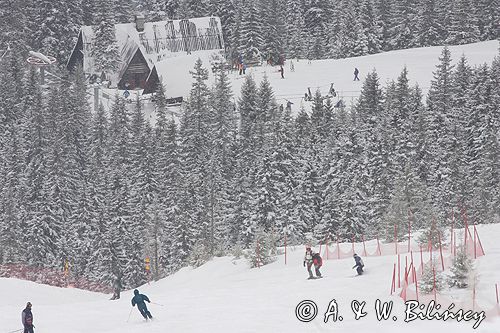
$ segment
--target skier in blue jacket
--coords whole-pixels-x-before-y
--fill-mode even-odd
[[[138,290],[136,290],[138,289],[134,290],[134,296],[131,301],[132,302],[132,306],[134,306],[137,304],[138,309],[143,317],[147,320],[149,316],[149,319],[153,319],[151,314],[148,310],[146,305],[145,302],[146,301],[149,303],[151,303],[149,299],[146,295],[140,294]]]

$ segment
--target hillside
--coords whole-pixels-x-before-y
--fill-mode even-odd
[[[403,301],[397,296],[389,296],[394,255],[364,258],[367,273],[361,277],[354,276],[353,259],[326,260],[322,270],[325,277],[319,280],[307,280],[306,270],[302,266],[303,247],[297,247],[289,251],[288,264],[284,265],[284,257],[280,255],[276,262],[261,268],[249,269],[246,260],[234,260],[229,257],[217,258],[197,269],[185,268],[175,274],[157,282],[139,288],[141,292],[149,296],[152,301],[149,307],[154,317],[153,322],[144,322],[135,308],[128,319],[132,291],[123,292],[119,301],[109,301],[107,295],[72,289],[61,289],[13,279],[0,279],[0,292],[7,301],[0,304],[0,326],[2,331],[12,331],[20,327],[20,311],[28,300],[32,302],[36,331],[58,333],[69,332],[135,333],[190,332],[334,332],[341,328],[343,332],[363,332],[369,329],[373,332],[421,332],[425,330],[432,332],[443,329],[459,332],[473,332],[474,321],[466,322],[416,320],[405,324]],[[475,265],[477,303],[482,309],[489,310],[495,306],[495,283],[500,282],[500,245],[497,240],[500,235],[500,224],[477,226],[486,255],[476,260]],[[312,300],[319,306],[318,316],[311,323],[300,323],[295,316],[295,308],[301,300]],[[373,310],[376,299],[395,302],[393,314],[399,317],[396,323],[391,320],[378,322]],[[336,299],[343,321],[334,323],[330,320],[326,325],[322,320],[331,299]],[[500,325],[500,316],[484,320],[475,332],[492,333],[497,332]],[[356,321],[350,309],[351,300],[366,301],[366,317]],[[471,297],[472,290],[447,290],[442,292],[457,303]],[[367,242],[367,251],[374,251],[375,241]],[[342,244],[347,250],[351,244]],[[362,245],[356,244],[358,250]]]

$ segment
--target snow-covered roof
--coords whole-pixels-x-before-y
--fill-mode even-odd
[[[224,49],[224,45],[220,20],[218,17],[203,17],[181,20],[169,20],[153,22],[145,22],[143,31],[138,31],[135,23],[115,24],[115,32],[120,54],[120,63],[119,70],[111,76],[111,80],[116,83],[125,70],[128,64],[138,49],[139,49],[145,58],[150,69],[158,62],[164,59],[191,53],[191,51]],[[84,26],[80,29],[83,43],[83,68],[86,73],[94,73],[94,59],[92,55],[93,44],[95,36],[93,26]]]
[[[214,56],[221,56],[220,51],[212,50],[206,51],[199,51],[180,57],[171,57],[163,60],[155,64],[155,67],[159,80],[165,88],[165,93],[168,98],[179,97],[188,97],[193,81],[190,71],[193,71],[195,63],[198,59],[202,59],[203,67],[208,70],[208,80],[207,85],[210,86],[215,81],[215,77],[211,69],[211,62]]]

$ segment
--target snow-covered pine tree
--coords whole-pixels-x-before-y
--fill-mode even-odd
[[[458,288],[467,288],[469,284],[470,276],[473,266],[472,260],[468,256],[464,244],[461,244],[458,251],[456,255],[453,259],[453,264],[450,270],[452,274],[449,278],[449,285],[452,287],[456,286]]]
[[[131,138],[130,123],[130,118],[123,98],[116,96],[115,101],[110,114],[108,155],[109,159],[108,171],[109,177],[109,188],[108,211],[110,222],[109,239],[111,243],[112,272],[115,277],[122,277],[124,286],[132,287],[137,286],[146,281],[143,263],[143,243],[136,233],[132,217],[131,202],[131,186],[130,171],[131,159],[130,142]]]
[[[305,30],[304,15],[303,17],[302,7],[299,1],[295,0],[287,0],[285,19],[286,31],[286,41],[285,46],[286,50],[287,58],[291,59],[294,58],[305,58],[305,55],[303,47],[303,40],[302,36]]]
[[[260,61],[263,42],[262,35],[263,37],[263,26],[261,13],[259,9],[257,0],[249,0],[240,8],[241,12],[241,19],[238,34],[239,35],[238,48],[239,53],[242,57],[245,63]]]
[[[262,37],[263,41],[262,48],[262,55],[266,61],[272,64],[278,64],[284,55],[285,38],[284,40],[285,32],[285,25],[283,18],[280,14],[284,10],[281,7],[280,1],[276,0],[266,0],[262,2]]]
[[[159,248],[159,240],[161,239],[162,225],[154,224],[160,220],[153,221],[150,213],[156,191],[156,180],[154,176],[154,166],[152,152],[151,126],[145,121],[141,100],[137,97],[131,119],[130,128],[131,133],[130,148],[131,163],[130,167],[131,173],[131,218],[132,222],[131,229],[131,233],[137,238],[145,237],[148,241],[144,245],[142,254],[140,251],[130,260],[137,261],[131,264],[139,267],[145,258],[149,257],[156,276],[158,276]]]
[[[358,17],[363,33],[365,37],[360,41],[365,42],[366,40],[366,53],[370,54],[379,53],[381,48],[378,30],[378,22],[375,14],[373,0],[363,0],[359,6],[359,10]]]
[[[234,43],[235,41],[236,28],[237,12],[235,7],[236,3],[232,1],[220,0],[213,0],[210,12],[211,15],[214,15],[220,17],[221,23],[222,31],[226,50],[233,50],[238,46]],[[237,57],[232,57],[231,55],[230,59],[234,61]]]
[[[500,33],[500,30],[497,23],[500,19],[500,14],[498,9],[500,6],[500,2],[497,0],[481,0],[476,3],[476,8],[475,15],[477,18],[478,27],[480,35],[480,40],[491,40],[499,37]]]
[[[449,44],[464,44],[476,42],[480,40],[480,32],[478,28],[478,21],[476,16],[474,15],[474,11],[472,7],[472,2],[469,0],[457,0],[453,2],[451,14],[449,32],[446,41]]]
[[[365,33],[361,20],[356,17],[357,13],[354,5],[354,1],[348,0],[344,0],[342,3],[342,15],[340,19],[339,32],[338,30],[336,41],[337,41],[335,57],[340,58],[344,58],[363,55],[368,53],[368,37]]]
[[[420,245],[424,248],[431,246],[435,249],[439,249],[440,246],[444,246],[446,240],[445,235],[445,229],[442,222],[438,221],[433,217],[425,221],[428,223],[422,227],[426,227],[425,228],[420,235],[417,240]]]
[[[393,3],[391,0],[380,0],[376,2],[376,17],[378,27],[377,28],[378,35],[380,46],[382,51],[389,51],[392,47],[390,40],[391,38],[391,15]]]
[[[29,36],[30,30],[28,27],[28,12],[24,9],[28,7],[28,1],[26,0],[15,1],[7,0],[0,0],[0,20],[0,44],[2,49],[6,49],[10,47],[12,51],[25,52],[29,46],[31,41]]]
[[[95,38],[93,45],[92,54],[95,60],[94,71],[98,73],[103,72],[107,75],[112,72],[116,71],[118,68],[120,59],[119,55],[119,51],[116,39],[115,30],[115,13],[113,10],[112,2],[105,0],[99,0],[97,5],[96,18],[97,24],[93,27]]]
[[[392,8],[392,13],[390,33],[391,37],[390,42],[392,49],[403,49],[410,48],[415,46],[415,32],[417,25],[416,4],[416,0],[404,0],[400,1],[394,1]]]
[[[77,36],[83,21],[83,16],[81,0],[71,1],[57,1],[41,0],[26,6],[28,28],[30,32],[29,36],[31,40],[30,44],[31,48],[49,56],[53,56],[57,59],[60,66],[64,66],[76,42]]]
[[[438,219],[441,219],[448,214],[453,203],[454,193],[450,193],[451,188],[450,179],[450,164],[453,140],[452,135],[453,134],[451,126],[453,117],[451,108],[452,96],[452,74],[451,55],[449,49],[445,47],[442,52],[440,59],[440,63],[436,69],[427,98],[428,116],[428,131],[427,135],[429,144],[429,151],[432,162],[429,182],[432,184],[432,195]]]
[[[252,245],[248,251],[245,256],[249,262],[251,268],[254,268],[263,266],[273,262],[276,260],[276,246],[274,243],[274,238],[272,234],[261,229],[255,234],[255,238]]]
[[[180,218],[176,221],[174,238],[182,260],[186,258],[194,244],[199,241],[207,244],[214,236],[210,227],[208,214],[209,190],[207,180],[211,134],[210,129],[210,119],[209,100],[210,92],[206,84],[208,77],[208,70],[203,67],[202,61],[198,59],[194,66],[194,70],[189,72],[193,75],[192,89],[181,118],[180,137],[181,188],[180,201],[179,205],[181,214]]]
[[[382,147],[384,143],[383,139],[385,128],[384,130],[382,119],[382,94],[377,73],[374,71],[367,74],[358,102],[355,108],[359,119],[359,126],[363,144],[365,148],[366,158],[366,171],[368,176],[366,186],[368,192],[366,200],[370,203],[367,206],[367,220],[370,224],[368,232],[373,235],[377,235],[377,230],[382,222],[382,218],[388,205],[390,189],[390,182],[388,178],[387,163],[386,161],[387,157]]]
[[[429,294],[443,290],[444,286],[444,279],[442,274],[437,264],[436,264],[438,260],[434,257],[430,262],[425,265],[424,270],[423,276],[419,282],[419,287],[420,291],[426,294]]]
[[[0,262],[14,262],[20,259],[22,252],[22,246],[21,241],[23,237],[21,225],[21,211],[23,195],[22,178],[25,165],[25,146],[24,137],[26,120],[22,108],[22,104],[18,102],[22,97],[22,73],[16,54],[8,54],[0,64],[0,158],[3,162],[0,167]]]
[[[108,120],[102,103],[93,116],[90,134],[90,155],[89,178],[92,182],[92,199],[93,215],[91,224],[88,228],[88,240],[93,260],[87,261],[86,276],[92,280],[106,285],[111,286],[116,278],[113,271],[113,267],[117,264],[113,261],[112,250],[111,227],[107,202],[105,201],[109,198],[108,185],[109,181],[108,174]]]
[[[494,186],[498,181],[498,177],[497,173],[494,169],[498,163],[498,151],[495,151],[497,143],[495,138],[491,136],[496,130],[498,122],[498,117],[494,112],[491,93],[492,89],[492,81],[490,77],[490,69],[486,63],[474,69],[471,79],[470,90],[471,94],[468,99],[467,104],[468,113],[466,126],[468,147],[467,148],[467,161],[469,185],[471,189],[471,210],[469,214],[471,221],[485,221],[488,219],[492,195],[494,196],[497,190]]]
[[[231,207],[234,205],[235,198],[232,197],[231,183],[234,176],[235,168],[235,158],[233,150],[235,143],[237,129],[235,107],[232,101],[232,93],[228,77],[224,70],[217,72],[217,80],[212,92],[211,103],[211,116],[212,147],[210,157],[210,170],[208,174],[210,197],[210,213],[211,227],[214,228],[214,237],[213,241],[210,245],[210,251],[213,255],[218,243],[224,242],[226,247],[230,246],[226,237],[230,222]]]
[[[445,31],[441,21],[440,13],[436,4],[437,0],[423,0],[419,7],[417,29],[415,37],[415,45],[422,46],[426,46],[441,45],[443,41]]]
[[[459,60],[452,74],[451,112],[452,118],[451,128],[452,132],[452,147],[450,166],[451,164],[451,177],[450,181],[455,198],[454,199],[455,203],[454,207],[460,207],[462,203],[468,202],[472,195],[467,174],[468,166],[467,158],[468,150],[467,128],[466,123],[469,116],[469,110],[467,106],[469,95],[470,82],[472,75],[472,71],[464,55]]]

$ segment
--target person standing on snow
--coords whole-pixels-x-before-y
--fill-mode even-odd
[[[284,69],[283,65],[280,65],[280,67],[279,71],[281,74],[281,78],[284,79]]]
[[[151,314],[148,310],[146,305],[145,302],[146,301],[149,303],[151,303],[149,299],[146,295],[140,294],[138,290],[136,290],[138,289],[134,290],[134,296],[131,301],[132,302],[132,306],[134,306],[137,304],[138,309],[143,317],[147,320],[149,319],[153,319]]]
[[[120,293],[122,289],[121,279],[118,277],[117,276],[113,284],[113,288],[114,292],[112,297],[111,300],[115,300],[120,299]]]
[[[24,333],[34,333],[33,316],[31,311],[32,303],[28,302],[25,309],[22,312],[22,322],[24,329]]]
[[[313,254],[310,246],[306,247],[306,251],[303,264],[303,265],[305,268],[307,264],[307,268],[309,275],[309,279],[313,279],[314,277],[311,268],[313,264]]]
[[[353,266],[353,270],[355,267],[357,270],[358,275],[362,275],[363,271],[364,264],[361,258],[356,254],[354,254],[353,257],[355,261],[356,264]]]
[[[356,68],[355,67],[354,74],[354,81],[357,81],[355,80],[359,81],[359,76],[358,78],[359,70]]]
[[[322,265],[322,259],[319,253],[314,253],[312,257],[313,258],[313,262],[315,269],[315,273],[317,278],[321,278],[322,276],[319,269]]]

